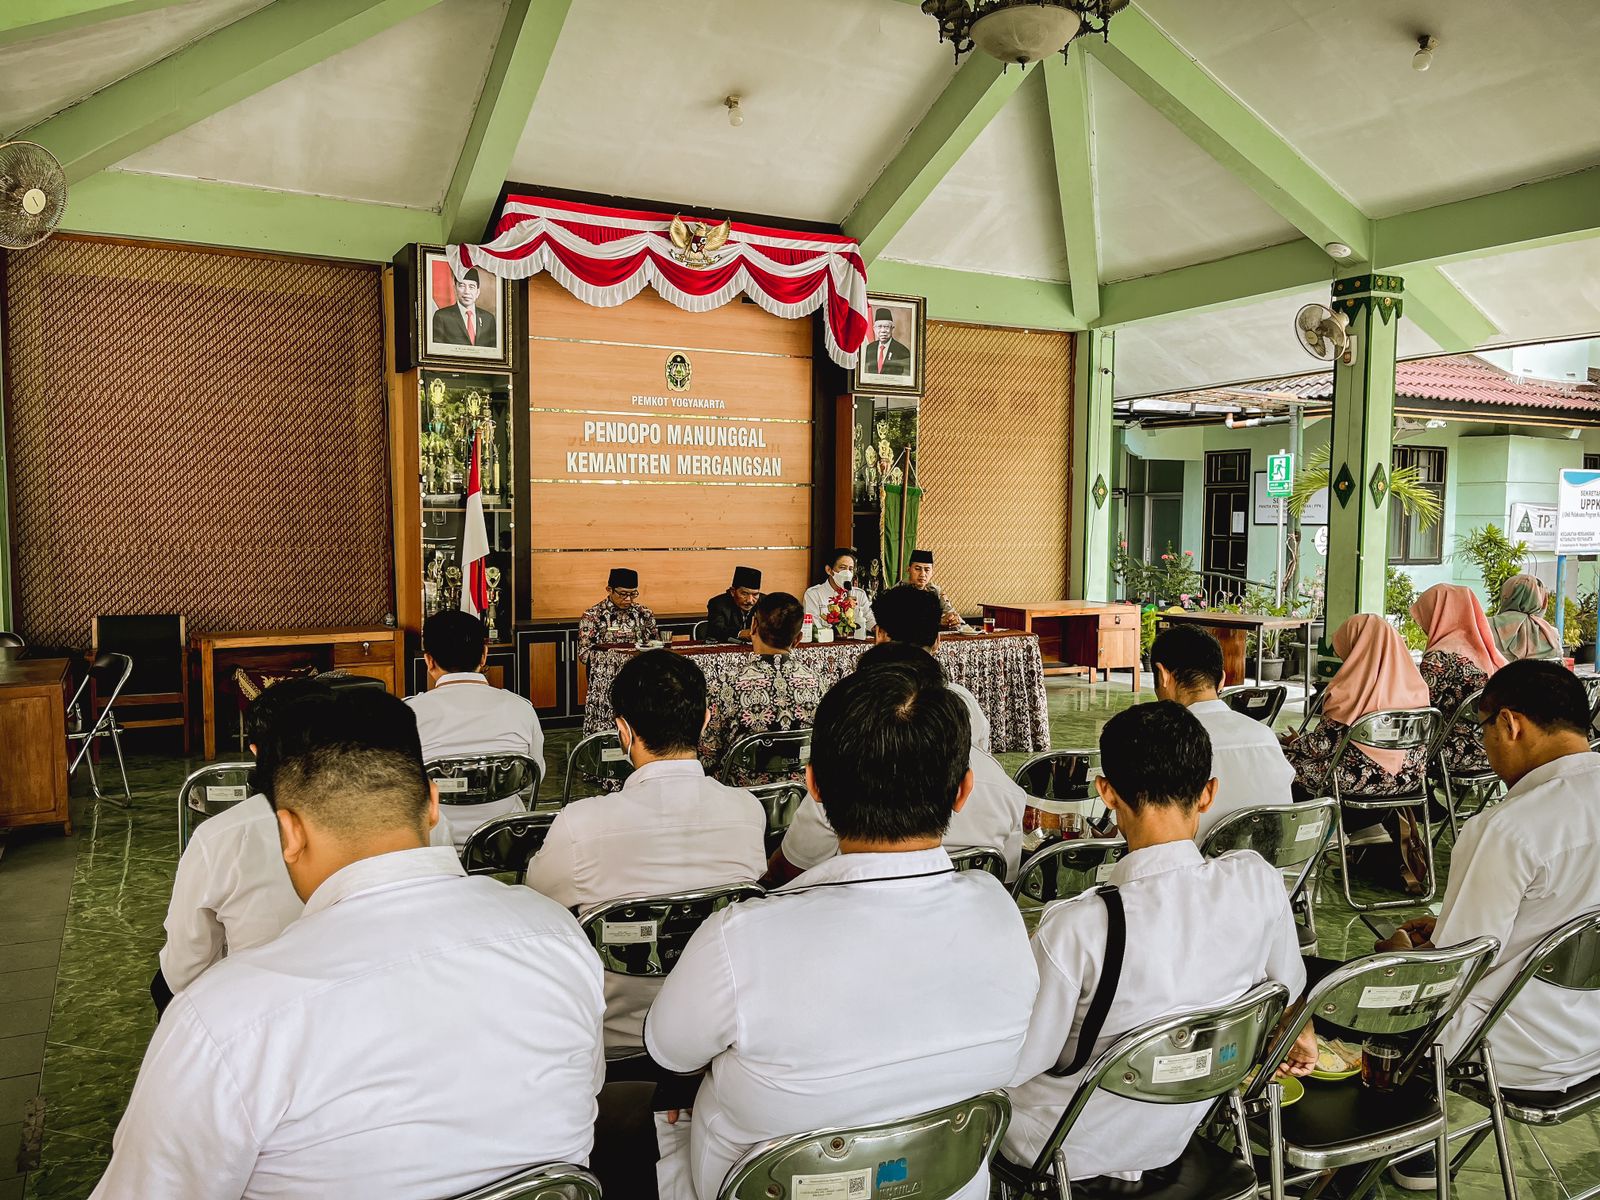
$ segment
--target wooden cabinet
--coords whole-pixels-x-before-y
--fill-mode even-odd
[[[0,765],[0,829],[35,824],[60,824],[70,833],[65,718],[68,659],[9,660],[0,659]]]
[[[1140,685],[1140,646],[1141,612],[1137,605],[1076,600],[1054,601],[998,604],[987,603],[982,606],[985,616],[994,618],[998,627],[1025,630],[1038,636],[1046,675],[1087,673],[1092,683],[1100,670],[1129,669],[1132,689],[1137,692]]]

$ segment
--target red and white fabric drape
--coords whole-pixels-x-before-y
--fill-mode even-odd
[[[625,303],[648,285],[669,302],[688,311],[707,312],[743,294],[772,314],[791,319],[825,308],[826,343],[830,357],[842,367],[853,368],[870,327],[865,269],[857,243],[846,236],[778,230],[733,221],[727,241],[711,254],[710,265],[691,265],[669,236],[673,215],[613,208],[561,200],[508,195],[492,241],[482,245],[449,245],[448,254],[457,271],[474,266],[500,277],[521,278],[548,271],[567,290],[588,304],[607,308]]]

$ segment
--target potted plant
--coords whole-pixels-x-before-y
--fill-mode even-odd
[[[1486,613],[1492,615],[1496,611],[1502,586],[1506,580],[1524,570],[1530,549],[1525,541],[1512,542],[1498,526],[1490,524],[1475,529],[1457,538],[1457,552],[1474,564],[1478,569],[1485,588],[1484,605]]]

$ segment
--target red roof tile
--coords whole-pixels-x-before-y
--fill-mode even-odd
[[[1514,376],[1472,353],[1435,358],[1398,362],[1396,372],[1396,400],[1412,399],[1510,407],[1573,411],[1600,414],[1600,394],[1563,385]],[[1329,372],[1259,383],[1247,389],[1295,395],[1308,400],[1331,400],[1333,375]]]

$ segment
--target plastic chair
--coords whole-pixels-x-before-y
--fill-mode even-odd
[[[776,1140],[728,1173],[718,1193],[718,1200],[770,1200],[774,1197],[791,1197],[796,1176],[834,1176],[848,1181],[849,1196],[872,1197],[914,1196],[918,1200],[948,1200],[966,1187],[995,1154],[1010,1119],[1010,1103],[1005,1093],[996,1089],[954,1104],[897,1120],[864,1126],[803,1133]]]
[[[1004,855],[995,849],[982,847],[968,847],[949,852],[949,856],[955,869],[960,872],[975,871],[989,873],[1004,884],[1006,880],[1006,861]]]
[[[1464,771],[1450,766],[1446,761],[1446,751],[1453,732],[1469,725],[1481,747],[1481,729],[1477,719],[1478,705],[1484,689],[1479,689],[1466,696],[1457,708],[1439,741],[1430,766],[1431,771],[1441,784],[1453,840],[1459,839],[1460,824],[1468,817],[1482,811],[1504,795],[1505,785],[1496,773],[1488,767]],[[1466,812],[1462,799],[1476,800],[1476,805]]]
[[[722,781],[732,786],[743,786],[748,783],[764,783],[780,780],[799,780],[803,775],[811,754],[812,731],[809,726],[788,730],[777,730],[751,734],[741,738],[730,747],[721,770]]]
[[[1287,697],[1287,688],[1280,684],[1258,686],[1242,685],[1223,689],[1218,696],[1234,711],[1250,717],[1271,727],[1279,715]]]
[[[1120,837],[1055,841],[1039,849],[1022,863],[1012,893],[1020,901],[1027,900],[1042,904],[1070,898],[1106,881],[1111,868],[1126,852],[1126,842]]]
[[[1035,1161],[1029,1165],[1012,1164],[1003,1158],[996,1160],[995,1172],[1007,1197],[1019,1192],[1071,1199],[1074,1190],[1064,1144],[1074,1124],[1095,1094],[1101,1091],[1146,1104],[1187,1104],[1210,1101],[1226,1103],[1240,1141],[1239,1158],[1195,1134],[1179,1160],[1179,1182],[1169,1186],[1149,1186],[1131,1192],[1143,1200],[1165,1200],[1169,1197],[1204,1197],[1208,1200],[1245,1200],[1256,1195],[1259,1185],[1249,1154],[1240,1086],[1253,1070],[1273,1060],[1264,1056],[1289,997],[1282,983],[1262,983],[1231,1003],[1160,1018],[1125,1034],[1094,1058]],[[1095,1191],[1091,1180],[1080,1180],[1079,1190]],[[1175,1070],[1179,1062],[1199,1071]]]
[[[1426,858],[1426,889],[1423,895],[1369,903],[1357,902],[1352,893],[1348,839],[1342,818],[1337,824],[1338,846],[1341,865],[1341,882],[1347,903],[1358,913],[1413,907],[1431,902],[1437,892],[1432,833],[1424,769],[1418,789],[1396,795],[1345,794],[1340,787],[1338,768],[1347,754],[1363,752],[1357,747],[1403,751],[1424,747],[1430,760],[1441,736],[1443,717],[1436,708],[1381,710],[1363,716],[1348,727],[1336,748],[1330,772],[1333,783],[1333,795],[1342,810],[1349,809],[1359,812],[1392,811],[1414,807],[1420,809],[1423,833],[1422,850]]]
[[[1268,1152],[1274,1196],[1281,1196],[1284,1182],[1301,1184],[1345,1167],[1364,1166],[1363,1177],[1343,1194],[1364,1197],[1388,1163],[1433,1145],[1441,1164],[1449,1160],[1445,1065],[1436,1044],[1438,1035],[1489,966],[1500,945],[1493,937],[1480,937],[1448,949],[1384,952],[1342,964],[1311,988],[1291,1020],[1285,1023],[1264,1061],[1281,1062],[1308,1021],[1337,1026],[1359,1036],[1395,1037],[1404,1043],[1392,1092],[1370,1091],[1355,1078],[1336,1083],[1320,1082],[1264,1131],[1257,1127]],[[1262,1094],[1268,1080],[1259,1077],[1246,1091],[1247,1103]],[[1432,1050],[1431,1071],[1417,1070]],[[1301,1173],[1285,1181],[1285,1164]]]
[[[440,805],[473,805],[520,797],[529,808],[535,803],[542,780],[542,768],[538,762],[526,756],[511,754],[495,754],[450,757],[429,761],[424,769],[437,786]]]
[[[658,978],[669,974],[693,934],[708,917],[735,902],[766,895],[765,889],[752,881],[650,897],[615,900],[593,909],[582,918],[580,924],[599,955],[606,972],[628,976]]]
[[[180,855],[186,847],[196,826],[204,820],[234,806],[248,798],[252,792],[252,774],[256,764],[247,760],[208,764],[191,773],[183,782],[178,793],[178,822]]]
[[[567,1163],[553,1163],[530,1168],[498,1182],[462,1195],[451,1200],[602,1200],[601,1186],[597,1178],[583,1168]]]
[[[613,730],[584,736],[572,749],[568,756],[560,804],[565,807],[573,798],[574,783],[580,781],[604,793],[617,791],[633,770],[631,761],[622,747],[617,733]]]
[[[74,775],[79,765],[87,759],[93,795],[98,799],[108,799],[124,808],[132,808],[132,798],[120,744],[121,727],[114,707],[133,670],[133,662],[126,654],[108,653],[95,658],[67,707],[68,743],[81,742],[81,747],[69,766],[69,777]],[[115,750],[125,798],[120,801],[101,792],[90,751],[94,741],[109,737]],[[90,721],[86,709],[88,688],[99,678],[115,679],[104,702],[96,701],[99,711]]]
[[[1451,1089],[1489,1110],[1489,1119],[1474,1131],[1465,1147],[1456,1153],[1451,1168],[1452,1175],[1472,1155],[1486,1135],[1493,1131],[1506,1198],[1515,1200],[1517,1191],[1506,1120],[1532,1126],[1555,1126],[1600,1107],[1600,1075],[1557,1093],[1504,1088],[1497,1082],[1491,1044],[1494,1027],[1527,987],[1554,987],[1572,991],[1600,991],[1600,909],[1577,917],[1547,936],[1529,955],[1527,961],[1488,1012],[1447,1069]],[[1589,1200],[1600,1195],[1599,1183],[1571,1199]]]
[[[470,875],[489,875],[512,874],[518,883],[522,882],[530,859],[542,846],[556,815],[551,811],[510,813],[492,818],[472,831],[459,853],[463,868]]]
[[[125,710],[132,707],[178,710],[161,716],[122,720],[122,728],[179,728],[185,756],[190,748],[188,667],[188,647],[185,617],[180,614],[151,614],[147,615],[95,615],[91,621],[92,654],[125,653],[137,664],[120,701]]]
[[[1099,769],[1100,757],[1098,749],[1059,749],[1036,754],[1024,761],[1014,773],[1013,779],[1030,796],[1040,799],[1063,801],[1074,801],[1096,798],[1091,781]]]

